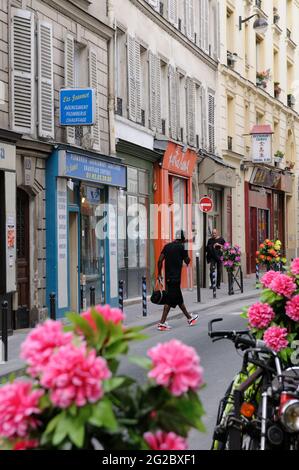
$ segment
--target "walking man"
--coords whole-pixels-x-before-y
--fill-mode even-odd
[[[188,322],[189,326],[193,326],[196,322],[198,318],[198,315],[190,315],[185,307],[181,289],[181,275],[183,260],[187,266],[190,264],[190,259],[184,246],[185,240],[186,242],[184,231],[181,230],[177,233],[176,240],[166,245],[162,251],[158,261],[158,273],[160,284],[163,281],[162,272],[163,261],[165,261],[165,275],[167,298],[167,303],[164,308],[161,320],[158,326],[158,331],[166,331],[171,329],[170,325],[166,322],[170,309],[174,308],[178,305],[186,317]]]
[[[213,287],[213,273],[216,268],[217,270],[217,289],[221,289],[221,275],[222,263],[221,259],[222,255],[222,251],[225,241],[222,237],[218,235],[217,229],[213,229],[212,233],[212,237],[208,241],[206,249],[207,257],[207,263],[210,264],[210,272],[211,290]]]

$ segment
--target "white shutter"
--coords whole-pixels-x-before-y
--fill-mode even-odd
[[[189,78],[187,78],[187,124],[188,142],[191,146],[195,146],[196,144],[195,120],[195,98],[196,90],[195,83]]]
[[[134,67],[135,71],[135,89],[136,97],[135,101],[136,105],[136,121],[141,124],[141,91],[142,93],[141,87],[141,83],[142,79],[141,74],[141,56],[140,45],[135,39],[134,43],[135,55],[135,63]]]
[[[35,81],[34,70],[34,17],[32,13],[28,11],[20,10],[12,8],[11,26],[11,79],[12,129],[15,131],[30,134],[34,134],[34,85]]]
[[[203,86],[201,89],[201,98],[202,126],[202,145],[204,149],[207,149],[207,95],[206,90]]]
[[[128,76],[128,115],[130,120],[136,121],[136,90],[135,67],[135,40],[132,36],[128,35],[127,42],[127,54]]]
[[[205,13],[204,18],[205,25],[204,30],[204,49],[208,54],[209,52],[209,0],[204,0]]]
[[[209,139],[209,150],[211,153],[215,153],[215,98],[213,94],[209,94],[208,103],[208,127],[209,133],[208,131]]]
[[[193,0],[185,0],[185,32],[187,36],[190,40],[194,41],[194,7]]]
[[[199,12],[200,16],[199,23],[199,44],[202,49],[204,49],[204,30],[205,26],[204,15],[204,4],[205,0],[199,0]]]
[[[67,33],[65,40],[65,59],[64,63],[65,69],[65,88],[74,88],[75,84],[74,56],[75,54],[74,37]],[[70,144],[75,144],[75,127],[68,126],[66,129],[67,142]]]
[[[160,0],[147,0],[150,5],[157,11],[159,12],[160,10]]]
[[[156,69],[155,56],[150,50],[149,52],[149,77],[150,99],[150,124],[151,129],[155,130],[157,125],[157,112],[156,105],[157,101],[156,96]]]
[[[178,7],[178,0],[168,0],[168,16],[169,22],[177,26],[178,22]]]
[[[177,100],[177,132],[178,140],[181,140],[181,116],[180,103],[181,105],[180,98],[180,75],[177,71],[176,73],[176,84],[177,94],[176,92]]]
[[[41,20],[39,20],[38,25],[38,122],[39,136],[46,138],[54,138],[54,98],[53,75],[53,29],[51,24]]]
[[[100,150],[100,130],[99,111],[98,88],[98,82],[97,53],[93,48],[89,48],[89,86],[94,89],[95,97],[95,123],[90,129],[91,136],[93,143],[93,148],[96,150]]]
[[[177,140],[177,136],[178,126],[177,119],[178,115],[177,110],[177,78],[176,74],[175,69],[174,67],[170,65],[169,68],[169,114],[170,130],[170,134],[172,139]]]
[[[220,6],[219,2],[217,2],[216,11],[216,56],[219,61],[220,59],[220,40],[221,42],[220,35]]]
[[[156,85],[156,120],[157,118],[156,124],[157,130],[162,133],[162,112],[161,108],[162,104],[161,99],[161,63],[160,58],[156,56],[155,59],[155,65]]]

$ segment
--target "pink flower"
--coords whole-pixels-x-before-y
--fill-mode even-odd
[[[73,344],[69,343],[58,350],[52,357],[48,364],[47,368],[44,372],[41,379],[41,384],[50,390],[50,398],[53,404],[61,408],[66,408],[71,405],[75,404],[80,407],[85,405],[88,402],[93,403],[100,399],[103,395],[102,380],[110,378],[111,374],[104,359],[100,357],[96,357],[96,351],[94,350],[87,352],[86,345],[82,344],[78,347]]]
[[[294,259],[294,260],[291,265],[291,272],[295,275],[299,275],[299,258],[298,258]]]
[[[95,307],[96,314],[97,313],[103,317],[106,322],[111,322],[117,325],[118,324],[122,322],[125,318],[123,311],[117,308],[112,308],[108,305],[102,306],[103,305],[99,305]],[[94,320],[91,315],[91,309],[89,309],[89,310],[81,314],[82,317],[86,319],[94,330],[97,330],[96,324]]]
[[[39,423],[34,415],[40,414],[39,401],[44,392],[41,390],[32,390],[32,382],[20,380],[10,384],[7,384],[0,388],[0,436],[8,438],[26,437],[31,430],[36,429]]]
[[[248,315],[250,326],[255,328],[262,329],[268,327],[271,322],[275,317],[275,313],[272,308],[272,307],[267,304],[257,303],[250,307],[248,311]]]
[[[241,260],[240,256],[237,256],[235,259],[236,262],[240,262]]]
[[[188,449],[188,446],[186,440],[180,436],[179,436],[173,432],[165,433],[167,432],[157,431],[155,434],[148,432],[144,434],[144,438],[151,450],[184,450]]]
[[[73,338],[72,333],[64,333],[62,325],[59,321],[48,320],[43,324],[38,326],[28,335],[21,348],[21,358],[25,360],[29,365],[28,371],[31,376],[35,377],[41,373],[46,368],[51,357],[56,349],[71,342]]]
[[[262,277],[261,281],[262,285],[266,288],[270,288],[270,286],[272,282],[280,273],[276,272],[272,270],[270,270]]]
[[[298,322],[299,322],[299,295],[295,295],[291,300],[287,302],[286,307],[286,315],[290,317],[293,321]]]
[[[231,248],[231,245],[229,243],[225,243],[224,245],[224,249],[227,250]]]
[[[264,340],[267,346],[276,352],[279,352],[287,347],[289,343],[287,339],[287,330],[288,329],[275,326],[270,328],[265,332],[264,336]]]
[[[149,377],[154,379],[160,385],[167,387],[174,396],[180,396],[190,389],[195,390],[203,383],[203,370],[200,365],[200,360],[194,348],[185,345],[181,342],[175,339],[166,343],[157,345],[148,351],[148,356],[153,360],[153,368],[148,375]]]
[[[39,442],[37,439],[33,439],[31,440],[20,440],[15,443],[12,450],[18,451],[19,450],[24,450],[37,448],[39,446]]]
[[[270,285],[270,289],[276,293],[285,296],[286,298],[290,298],[297,288],[296,285],[291,277],[287,275],[278,273],[278,274],[272,281]]]

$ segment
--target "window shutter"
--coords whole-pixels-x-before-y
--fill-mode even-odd
[[[65,88],[74,88],[75,84],[74,58],[75,51],[74,48],[74,37],[69,34],[67,34],[65,41]],[[68,126],[66,129],[67,142],[70,144],[75,144],[75,127]]]
[[[12,8],[11,48],[11,84],[12,124],[12,129],[15,131],[30,134],[34,134],[34,85],[35,81],[34,72],[34,17],[31,12]]]
[[[162,107],[161,98],[161,62],[159,57],[155,56],[155,65],[156,85],[156,120],[157,118],[156,124],[157,130],[162,133],[162,114],[161,105]]]
[[[136,103],[136,121],[141,124],[141,79],[141,58],[140,45],[135,39],[134,43],[135,53],[135,77]]]
[[[178,22],[177,2],[177,1],[178,0],[168,0],[168,16],[169,22],[177,26]]]
[[[177,132],[178,140],[181,140],[181,122],[180,97],[180,76],[178,72],[176,72],[176,87],[177,107]]]
[[[53,77],[53,33],[51,24],[40,20],[38,23],[38,122],[39,136],[46,138],[54,138],[54,100]]]
[[[209,0],[204,0],[205,13],[204,18],[205,25],[204,28],[204,49],[208,54],[209,52]]]
[[[129,119],[136,121],[136,91],[135,68],[135,40],[132,36],[128,35],[127,46],[127,54],[128,58],[127,62],[128,66],[128,111]]]
[[[220,6],[219,2],[217,2],[216,11],[216,57],[219,61],[220,59],[220,41],[221,43],[220,34]]]
[[[202,87],[201,90],[201,102],[202,122],[202,145],[204,149],[207,149],[207,96],[206,91],[204,87]]]
[[[95,97],[95,124],[92,126],[90,131],[93,142],[93,148],[96,150],[100,150],[100,129],[99,112],[98,89],[98,78],[97,57],[97,53],[93,48],[89,48],[89,86],[94,89]]]
[[[150,98],[150,119],[151,129],[155,130],[157,126],[157,110],[156,105],[157,101],[156,96],[156,69],[155,58],[154,54],[150,51],[149,52],[149,76]]]
[[[187,36],[190,40],[194,41],[194,9],[193,0],[185,0],[185,32]]]
[[[177,110],[177,79],[175,69],[174,67],[170,65],[169,68],[169,114],[170,130],[170,134],[172,139],[177,140],[177,136],[178,126],[177,119],[178,115]]]
[[[208,109],[208,125],[209,133],[208,131],[209,139],[209,151],[212,153],[216,152],[215,151],[215,98],[213,94],[209,94],[208,103],[209,108]]]
[[[193,146],[197,145],[196,144],[195,129],[195,95],[196,91],[195,84],[190,78],[187,78],[187,125],[188,139],[188,143]]]
[[[160,0],[147,0],[150,5],[157,11],[159,12],[160,10]]]

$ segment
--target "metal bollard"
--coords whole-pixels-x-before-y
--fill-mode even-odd
[[[199,253],[197,253],[196,256],[196,272],[197,290],[197,302],[200,303],[201,303],[201,295],[200,278],[200,264]]]
[[[228,279],[229,293],[228,291],[229,296],[234,295],[233,278],[233,273],[230,271],[228,271]]]
[[[95,301],[95,288],[96,287],[92,286],[90,288],[90,306],[93,307],[94,307],[96,302]]]
[[[241,291],[242,295],[244,292],[244,285],[243,272],[241,267],[240,269],[240,277]]]
[[[80,307],[82,311],[84,308],[84,289],[82,284],[80,287]]]
[[[119,309],[123,310],[123,306],[124,290],[124,282],[125,281],[121,280],[119,282]]]
[[[260,265],[256,264],[256,289],[259,289],[259,266]]]
[[[212,274],[213,284],[213,297],[215,300],[217,296],[216,285],[216,267],[214,266]]]
[[[147,315],[147,291],[146,278],[144,275],[142,278],[142,303],[143,317],[146,317]]]
[[[56,320],[56,295],[53,291],[50,295],[50,316],[51,320]]]
[[[2,356],[4,360],[4,362],[8,362],[8,321],[7,323],[8,316],[8,302],[3,300],[2,305],[2,319],[1,323],[2,337]]]

